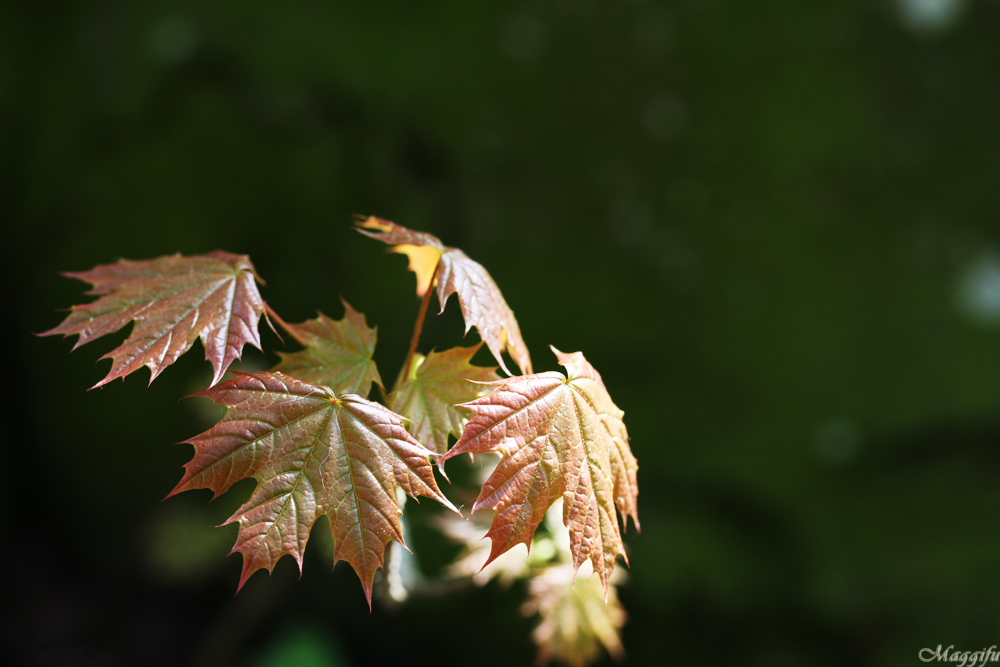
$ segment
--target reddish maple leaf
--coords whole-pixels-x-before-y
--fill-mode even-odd
[[[483,266],[472,260],[459,249],[445,246],[437,237],[426,233],[412,231],[393,222],[374,217],[370,217],[359,223],[358,231],[394,246],[391,251],[406,254],[410,261],[409,268],[417,274],[417,294],[422,297],[437,279],[437,293],[442,312],[449,297],[456,293],[466,325],[466,333],[474,326],[505,372],[510,373],[501,356],[505,348],[524,373],[532,373],[529,351],[522,338],[517,321],[495,282]]]
[[[495,367],[484,367],[474,366],[468,363],[483,343],[467,348],[459,347],[441,352],[430,352],[426,357],[416,354],[408,377],[399,382],[388,398],[389,407],[399,413],[407,416],[410,421],[408,430],[420,441],[440,454],[447,452],[449,434],[459,437],[467,421],[469,411],[456,405],[482,396],[492,391],[492,386],[480,383],[496,380]]]
[[[272,370],[284,373],[305,381],[328,386],[336,393],[356,393],[367,397],[372,383],[383,384],[372,358],[376,341],[376,330],[367,326],[364,315],[354,310],[344,299],[345,317],[337,322],[322,313],[315,319],[298,324],[283,324],[306,349],[292,353],[278,353],[283,361]]]
[[[494,393],[461,405],[474,411],[461,438],[439,463],[462,453],[498,453],[502,459],[484,485],[472,510],[494,509],[494,518],[488,534],[493,544],[487,565],[500,555],[519,543],[529,544],[547,509],[559,498],[564,498],[563,521],[569,530],[574,569],[589,559],[606,589],[617,554],[624,554],[616,509],[616,503],[625,522],[630,515],[638,526],[637,510],[636,459],[631,455],[622,412],[612,401],[598,373],[580,353],[564,354],[552,348],[568,374],[548,372],[500,380]]]
[[[219,496],[241,479],[253,477],[259,482],[248,501],[226,523],[239,522],[239,533],[233,550],[244,555],[240,588],[254,571],[264,567],[270,572],[282,555],[291,554],[300,566],[310,530],[319,516],[328,515],[335,543],[334,560],[348,560],[360,577],[370,606],[373,577],[382,564],[385,547],[393,539],[405,545],[395,490],[398,485],[410,496],[429,496],[456,511],[437,486],[429,459],[433,454],[407,433],[399,416],[383,406],[352,394],[335,395],[328,387],[304,382],[278,372],[266,373],[239,373],[236,378],[197,393],[229,408],[222,420],[208,431],[187,441],[195,447],[195,456],[185,467],[187,472],[170,495],[191,489],[210,488]]]
[[[184,257],[179,254],[141,261],[121,260],[113,264],[100,265],[89,271],[63,274],[91,283],[94,287],[87,294],[102,295],[96,301],[74,307],[62,324],[40,335],[80,335],[73,349],[96,338],[118,331],[130,321],[136,321],[132,333],[122,345],[103,357],[113,359],[112,370],[95,388],[146,366],[151,370],[150,383],[167,366],[171,364],[200,338],[214,370],[212,384],[217,383],[233,361],[240,358],[244,344],[249,343],[261,349],[257,326],[264,307],[254,279],[261,282],[247,256],[215,251],[205,255]]]

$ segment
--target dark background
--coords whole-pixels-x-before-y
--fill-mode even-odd
[[[309,548],[301,581],[290,558],[234,596],[241,556],[229,556],[235,528],[215,528],[251,491],[247,483],[210,505],[207,491],[163,501],[192,450],[180,443],[213,423],[205,401],[177,399],[204,387],[211,376],[199,345],[146,389],[146,371],[89,393],[125,332],[70,353],[71,342],[31,335],[55,326],[86,287],[57,274],[117,260],[224,249],[250,255],[267,284],[262,294],[288,322],[313,317],[316,307],[339,319],[341,294],[380,328],[376,361],[391,380],[403,358],[418,304],[404,261],[350,230],[351,214],[376,214],[439,236],[487,266],[516,312],[538,371],[557,368],[546,345],[585,352],[624,411],[639,470],[641,534],[626,535],[632,565],[620,596],[631,618],[622,635],[630,664],[915,665],[923,647],[981,648],[1000,643],[1000,7],[996,0],[839,1],[608,0],[327,2],[0,2],[0,214],[4,238],[3,538],[4,654],[25,665],[514,665],[533,660],[523,585],[460,589],[369,612],[356,576],[318,538]],[[461,340],[455,304],[426,329],[423,349]],[[453,552],[418,531],[413,542],[426,574],[437,575]],[[245,368],[264,368],[275,356],[247,352]],[[426,501],[413,516],[417,526],[434,512]]]

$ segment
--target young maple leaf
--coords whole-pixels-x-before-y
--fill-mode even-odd
[[[417,295],[422,296],[431,288],[436,276],[438,297],[442,313],[448,298],[456,293],[466,326],[466,334],[474,326],[504,371],[510,374],[501,356],[505,348],[524,373],[532,373],[532,368],[529,353],[512,310],[508,306],[495,282],[483,266],[472,260],[459,249],[445,246],[438,238],[430,234],[412,231],[395,223],[372,216],[359,223],[358,232],[392,245],[391,251],[406,254],[409,259],[409,268],[417,274]]]
[[[322,313],[315,319],[298,324],[285,324],[289,331],[306,349],[292,353],[278,353],[283,360],[272,370],[287,374],[301,380],[330,387],[336,393],[355,393],[367,397],[373,382],[381,386],[382,382],[372,357],[376,341],[376,329],[367,327],[364,316],[353,309],[344,299],[345,317],[336,322]]]
[[[494,368],[473,366],[469,362],[483,343],[468,348],[458,347],[440,353],[431,351],[426,357],[416,354],[410,368],[409,377],[400,382],[388,398],[388,406],[396,412],[407,416],[411,422],[410,431],[417,440],[441,454],[447,451],[449,434],[460,436],[468,419],[468,411],[455,405],[476,399],[492,391],[492,386],[477,383],[494,381],[498,379]]]
[[[265,306],[254,280],[261,282],[248,257],[219,251],[203,255],[184,257],[179,254],[141,261],[121,260],[113,264],[100,265],[89,271],[63,274],[91,283],[94,287],[87,294],[102,296],[94,302],[72,307],[70,315],[58,326],[40,335],[80,335],[73,349],[92,340],[119,330],[130,321],[135,320],[133,331],[123,344],[101,358],[112,358],[112,371],[95,388],[147,366],[151,372],[150,383],[167,366],[171,364],[200,338],[214,370],[212,384],[217,383],[233,361],[240,358],[245,343],[261,348],[257,326]]]
[[[447,575],[454,578],[468,578],[474,585],[482,587],[494,579],[498,580],[501,585],[508,586],[517,580],[529,576],[531,569],[531,561],[515,551],[509,551],[502,554],[487,568],[482,565],[484,557],[488,557],[490,546],[482,540],[482,531],[487,530],[490,523],[488,519],[482,520],[478,515],[474,515],[467,521],[450,514],[438,516],[437,527],[448,537],[463,547],[446,571]]]
[[[438,488],[429,459],[433,454],[405,431],[401,417],[383,406],[352,394],[335,395],[329,388],[305,382],[281,373],[245,373],[197,394],[229,408],[222,420],[206,432],[187,441],[195,447],[195,456],[185,467],[186,473],[169,496],[189,489],[210,488],[219,496],[241,479],[253,477],[259,482],[248,501],[225,523],[239,522],[239,533],[233,549],[244,555],[240,589],[254,571],[264,567],[270,572],[282,555],[291,554],[300,566],[310,530],[319,516],[328,515],[335,543],[334,561],[347,560],[360,577],[370,606],[374,573],[382,566],[385,547],[393,539],[405,545],[395,490],[397,486],[411,496],[426,495],[457,511]]]
[[[628,617],[617,597],[616,585],[612,584],[605,592],[596,578],[587,576],[575,581],[575,571],[567,565],[550,566],[531,579],[529,586],[529,599],[522,609],[525,614],[539,614],[539,622],[532,634],[534,641],[539,646],[538,664],[547,664],[553,658],[571,667],[584,667],[598,659],[602,645],[616,661],[621,661],[625,656],[619,632]]]
[[[488,535],[493,543],[488,563],[519,543],[529,544],[547,509],[559,498],[564,498],[563,521],[569,530],[574,569],[589,559],[606,590],[617,554],[625,555],[616,511],[616,503],[625,523],[630,515],[638,528],[636,472],[638,465],[630,450],[622,412],[612,401],[599,375],[580,352],[567,354],[552,348],[567,373],[549,372],[498,380],[495,392],[461,405],[474,411],[460,440],[439,460],[439,465],[460,453],[498,453],[502,459],[483,486],[472,512],[485,508],[496,510]]]

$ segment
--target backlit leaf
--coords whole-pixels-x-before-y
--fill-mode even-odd
[[[317,318],[298,324],[286,325],[296,338],[306,346],[303,351],[291,353],[279,353],[282,360],[273,370],[287,374],[301,380],[330,387],[336,393],[354,393],[367,396],[373,383],[382,384],[377,368],[372,358],[376,341],[376,330],[367,326],[364,316],[353,309],[346,301],[342,299],[345,309],[345,317],[336,322],[320,312]]]
[[[184,257],[179,254],[141,261],[120,260],[116,263],[98,266],[90,271],[64,274],[93,284],[89,294],[102,296],[94,302],[72,307],[70,315],[58,326],[42,334],[80,335],[75,347],[119,330],[131,320],[136,323],[125,343],[101,358],[111,358],[114,364],[108,375],[94,386],[100,386],[147,366],[151,372],[150,382],[167,366],[171,364],[200,338],[214,370],[212,384],[217,383],[233,361],[240,358],[245,343],[261,348],[257,326],[264,307],[254,279],[259,280],[247,256],[216,251],[205,255]]]
[[[483,540],[483,531],[488,529],[489,519],[481,520],[478,515],[474,515],[468,520],[449,514],[440,516],[436,526],[453,541],[461,545],[462,549],[447,569],[448,576],[455,578],[469,578],[476,586],[484,586],[495,578],[504,586],[508,586],[518,579],[528,576],[530,572],[530,560],[516,550],[508,551],[501,555],[487,567],[482,566],[489,554],[491,545]],[[531,555],[539,553],[537,547]]]
[[[409,429],[418,441],[441,454],[447,451],[449,434],[460,436],[471,412],[456,405],[482,396],[492,391],[494,387],[475,383],[493,381],[499,379],[493,368],[473,366],[469,363],[481,344],[466,348],[460,347],[441,352],[431,352],[426,357],[416,354],[408,377],[390,394],[388,404],[392,410],[407,417],[410,421]]]
[[[466,333],[474,326],[505,372],[510,373],[501,356],[505,348],[524,373],[532,373],[530,356],[513,312],[507,304],[495,282],[483,266],[469,258],[459,249],[445,246],[441,241],[432,235],[407,229],[393,222],[374,217],[370,217],[360,223],[357,231],[393,246],[392,251],[406,254],[410,261],[410,267],[417,275],[417,293],[422,297],[431,286],[436,272],[437,295],[443,312],[447,300],[453,293],[457,295],[466,326]]]
[[[382,566],[385,547],[392,540],[404,543],[395,491],[397,486],[410,496],[427,495],[454,509],[438,488],[429,459],[432,453],[407,433],[399,416],[381,405],[352,394],[335,395],[329,388],[276,373],[245,373],[199,393],[230,409],[212,429],[187,441],[195,447],[195,456],[186,466],[185,475],[170,495],[195,488],[210,488],[219,496],[241,479],[254,478],[258,483],[250,498],[226,523],[239,522],[239,533],[233,550],[244,554],[240,588],[254,571],[264,567],[270,572],[282,555],[291,554],[300,565],[310,530],[320,516],[327,514],[335,542],[334,561],[348,560],[360,578],[370,605],[374,573]]]
[[[538,614],[540,621],[531,635],[539,648],[538,662],[545,665],[554,659],[570,667],[582,667],[597,661],[602,645],[615,660],[622,660],[625,656],[619,632],[627,617],[617,597],[616,586],[612,584],[605,592],[599,579],[582,572],[576,578],[574,569],[565,564],[547,568],[532,578],[529,585],[529,599],[522,609],[527,614]]]
[[[547,509],[558,499],[563,498],[563,522],[569,530],[571,552],[575,569],[589,559],[606,589],[617,555],[624,554],[616,508],[637,521],[636,462],[630,451],[622,411],[614,405],[598,373],[580,353],[565,354],[553,349],[568,375],[552,372],[515,377],[498,382],[495,392],[462,405],[474,411],[461,438],[439,463],[462,453],[498,453],[502,459],[483,487],[472,510],[491,509],[496,512],[487,536],[493,541],[488,563],[517,544],[528,545]]]

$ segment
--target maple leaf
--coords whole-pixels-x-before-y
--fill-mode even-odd
[[[508,551],[501,555],[487,568],[482,565],[484,557],[488,556],[490,546],[482,540],[482,530],[488,529],[489,521],[480,520],[478,516],[473,516],[467,521],[449,514],[440,516],[436,522],[439,529],[453,541],[461,545],[462,549],[447,569],[448,576],[456,578],[468,578],[477,586],[483,586],[496,577],[503,586],[508,586],[518,579],[527,576],[530,571],[530,561],[515,551]],[[539,553],[537,548],[532,555]]]
[[[282,555],[291,554],[300,566],[310,530],[319,516],[328,515],[335,543],[334,561],[347,560],[360,577],[370,606],[374,573],[382,566],[385,547],[393,539],[405,545],[399,515],[401,509],[395,494],[397,486],[411,496],[426,495],[457,511],[438,488],[429,459],[433,453],[418,443],[405,429],[400,416],[381,405],[352,394],[335,395],[329,388],[301,381],[279,372],[243,374],[197,394],[229,408],[222,420],[206,432],[187,441],[195,447],[195,456],[185,467],[185,475],[169,495],[196,488],[211,488],[218,497],[239,480],[252,477],[259,482],[247,502],[224,523],[240,523],[234,551],[244,555],[240,588],[255,570],[265,568],[270,572]]]
[[[558,565],[547,568],[532,578],[529,587],[529,599],[521,609],[526,615],[539,614],[539,622],[531,635],[539,648],[538,664],[547,664],[553,657],[571,667],[583,667],[597,660],[602,644],[614,659],[619,661],[625,658],[619,632],[628,617],[618,599],[615,585],[611,585],[605,593],[598,578],[582,575],[577,581],[573,567]]]
[[[233,361],[240,358],[244,343],[261,348],[257,326],[265,306],[254,280],[261,282],[247,256],[215,251],[204,255],[183,257],[179,254],[141,261],[122,260],[83,272],[70,272],[63,275],[91,283],[94,287],[87,294],[102,296],[94,302],[72,307],[70,315],[58,326],[40,335],[80,335],[73,349],[102,336],[113,333],[134,320],[133,331],[124,343],[100,359],[112,358],[112,371],[95,388],[147,366],[151,372],[150,383],[167,366],[171,364],[200,338],[214,370],[212,384],[217,383]]]
[[[637,507],[636,461],[630,450],[622,412],[612,401],[599,375],[580,352],[565,354],[553,348],[559,362],[568,373],[548,372],[498,380],[495,392],[461,405],[474,411],[463,434],[453,448],[439,460],[439,465],[460,453],[497,453],[502,459],[484,485],[472,510],[492,509],[496,512],[488,534],[493,543],[488,563],[520,542],[528,546],[547,509],[559,498],[564,499],[563,522],[569,530],[574,569],[589,559],[606,589],[618,553],[625,556],[615,506],[622,512],[624,522],[630,515],[638,528]]]
[[[412,231],[395,223],[372,216],[359,223],[358,231],[393,246],[392,251],[406,254],[409,259],[409,268],[417,274],[417,296],[424,296],[436,279],[438,299],[443,313],[448,298],[453,294],[457,296],[466,326],[466,334],[474,326],[505,372],[510,373],[501,356],[505,348],[524,373],[532,373],[530,355],[521,335],[518,323],[495,282],[483,266],[472,260],[459,249],[445,246],[438,238],[430,234]]]
[[[292,353],[278,353],[283,360],[272,370],[287,374],[304,381],[327,386],[337,393],[354,393],[367,396],[373,383],[383,385],[372,357],[376,341],[376,329],[367,327],[364,316],[353,309],[344,299],[345,317],[337,322],[320,312],[317,318],[298,324],[284,324],[290,333],[307,349]]]
[[[483,343],[470,347],[458,347],[440,353],[432,351],[425,357],[416,353],[408,377],[398,384],[388,398],[388,406],[396,412],[407,416],[411,422],[410,431],[416,439],[442,455],[447,451],[449,434],[460,436],[468,419],[469,411],[455,405],[478,398],[492,391],[492,386],[477,383],[498,380],[494,368],[473,366],[469,362]]]

